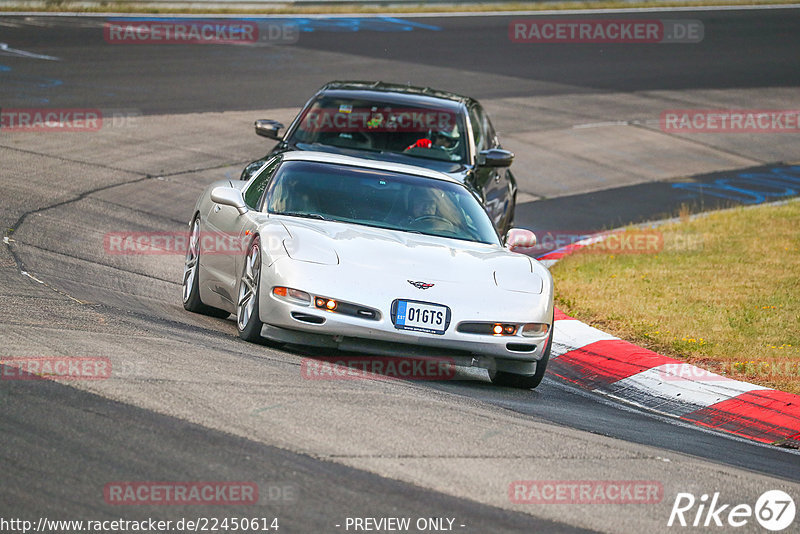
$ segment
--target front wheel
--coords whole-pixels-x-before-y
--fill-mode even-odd
[[[245,340],[253,342],[261,342],[261,329],[263,325],[259,316],[259,297],[261,266],[260,238],[256,237],[251,244],[246,259],[238,293],[237,306],[237,327],[240,337]]]
[[[193,312],[220,318],[225,318],[230,315],[227,311],[206,305],[201,301],[199,289],[200,245],[199,217],[196,217],[193,221],[186,254],[182,283],[182,295],[183,305],[186,310]]]
[[[554,332],[554,322],[551,322],[551,332],[542,358],[537,362],[535,371],[533,375],[521,375],[503,371],[489,370],[489,375],[492,383],[501,386],[525,389],[534,389],[540,384],[545,374],[551,351]]]

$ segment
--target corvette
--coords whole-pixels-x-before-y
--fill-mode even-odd
[[[234,313],[240,338],[255,342],[265,339],[274,343],[334,348],[370,353],[420,357],[447,355],[458,364],[487,368],[493,383],[524,388],[536,387],[544,375],[552,342],[553,311],[553,282],[548,270],[533,259],[513,251],[536,241],[532,231],[513,228],[501,239],[477,196],[466,185],[443,173],[419,167],[314,151],[291,151],[272,156],[246,181],[219,181],[208,186],[197,201],[190,223],[190,236],[183,277],[183,305],[188,310],[224,318]],[[245,246],[223,254],[208,248],[233,237]]]

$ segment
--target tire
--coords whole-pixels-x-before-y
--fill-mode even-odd
[[[237,314],[237,327],[240,338],[252,342],[262,342],[261,331],[263,324],[260,320],[259,315],[261,260],[260,241],[257,236],[250,245],[239,287],[236,310]]]
[[[199,279],[200,251],[198,238],[199,234],[199,217],[195,217],[192,223],[190,235],[185,260],[184,270],[182,282],[182,295],[183,305],[185,309],[192,312],[219,318],[226,318],[231,314],[227,311],[206,305],[202,302],[199,292]]]
[[[493,384],[501,386],[525,389],[534,389],[540,384],[545,374],[551,351],[554,332],[554,320],[551,324],[551,332],[542,358],[537,362],[535,371],[533,375],[521,375],[502,371],[490,370],[489,375]]]

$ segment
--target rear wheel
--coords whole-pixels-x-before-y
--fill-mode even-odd
[[[237,327],[240,337],[245,340],[253,342],[261,341],[261,329],[263,325],[259,316],[259,296],[261,265],[260,239],[256,237],[251,244],[246,259],[238,293],[237,304]]]
[[[492,383],[501,386],[525,389],[534,389],[540,384],[545,374],[551,351],[554,332],[554,322],[551,322],[551,332],[542,358],[536,364],[536,368],[533,375],[523,375],[506,372],[504,371],[490,370],[489,375]]]
[[[199,287],[200,245],[199,217],[196,217],[193,221],[185,258],[185,262],[182,285],[183,305],[186,310],[202,314],[220,318],[224,318],[230,316],[229,312],[206,305],[200,300]]]

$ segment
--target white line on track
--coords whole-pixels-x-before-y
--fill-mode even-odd
[[[7,43],[0,43],[0,54],[5,53],[5,54],[44,60],[59,61],[60,59],[56,57],[30,52],[9,47]]]

